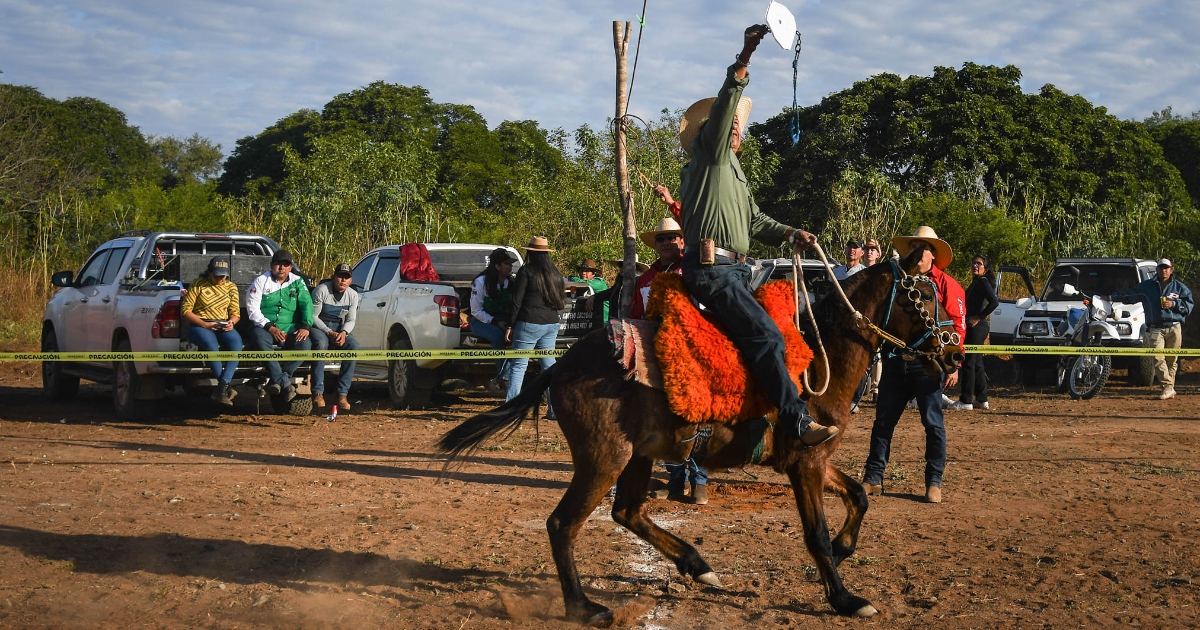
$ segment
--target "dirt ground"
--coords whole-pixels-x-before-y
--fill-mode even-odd
[[[565,620],[544,524],[572,475],[571,459],[555,423],[528,424],[510,439],[479,453],[450,481],[437,481],[441,465],[430,444],[453,424],[499,402],[480,393],[444,394],[430,412],[393,412],[381,385],[356,384],[354,412],[336,418],[257,415],[246,391],[232,415],[175,394],[155,424],[115,422],[106,388],[87,384],[74,401],[42,401],[37,364],[0,365],[0,627],[409,628],[574,627]],[[841,567],[846,585],[883,611],[870,621],[833,615],[801,540],[800,522],[784,477],[767,469],[713,471],[708,506],[653,500],[655,521],[694,544],[722,577],[722,589],[683,580],[658,554],[612,521],[605,503],[590,520],[575,553],[591,598],[641,615],[623,625],[641,628],[882,627],[893,628],[1126,627],[1197,627],[1200,623],[1200,514],[1196,487],[1200,456],[1200,366],[1189,363],[1174,400],[1159,402],[1150,390],[1111,383],[1096,400],[1080,402],[1048,390],[999,389],[989,411],[947,412],[950,454],[943,505],[922,504],[923,435],[915,411],[907,411],[897,430],[885,496],[872,498],[857,553]],[[853,419],[836,459],[856,477],[865,459],[873,407]],[[841,502],[827,496],[832,523],[841,523]]]

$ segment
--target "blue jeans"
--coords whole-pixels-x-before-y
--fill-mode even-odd
[[[491,323],[485,323],[470,315],[468,319],[471,333],[489,342],[491,349],[506,349],[505,330]],[[506,359],[499,359],[497,363],[498,376],[505,378],[504,372],[506,367]]]
[[[304,361],[299,360],[286,362],[281,366],[277,361],[262,361],[267,366],[270,376],[270,381],[277,384],[281,387],[285,387],[289,384],[289,380],[294,372]],[[295,338],[297,332],[307,329],[298,327],[287,334],[286,340],[280,346],[283,350],[310,350],[312,346],[311,342],[312,336],[300,341]],[[273,350],[276,343],[271,334],[261,327],[256,326],[252,327],[252,336],[256,348],[260,350]]]
[[[203,351],[215,351],[222,349],[229,351],[239,351],[243,349],[242,339],[236,331],[232,330],[216,332],[193,324],[188,331],[188,339]],[[214,375],[221,384],[230,384],[239,361],[234,360],[222,363],[221,361],[212,361],[208,363]]]
[[[512,327],[512,349],[554,349],[559,327],[558,323],[548,324],[535,324],[519,321]],[[509,360],[509,369],[510,373],[506,401],[514,398],[521,392],[524,376],[528,366],[528,358],[515,358]],[[555,364],[555,359],[550,357],[539,359],[542,370],[546,370]]]
[[[722,326],[727,335],[737,348],[769,399],[779,410],[779,421],[801,434],[811,422],[806,412],[806,407],[788,373],[785,361],[785,344],[783,336],[774,322],[754,297],[749,287],[750,267],[722,256],[717,256],[717,263],[712,265],[700,265],[698,254],[690,253],[683,257],[683,281],[693,297],[706,306]]]
[[[347,396],[352,383],[356,362],[352,360],[340,360],[340,367],[337,392],[339,396]],[[313,393],[323,395],[325,391],[325,361],[314,361],[313,366],[312,385]],[[329,350],[332,342],[327,334],[319,330],[314,329],[311,335],[313,350]],[[343,345],[335,349],[342,350],[356,350],[360,347],[352,334],[347,333]]]
[[[942,402],[942,374],[929,374],[922,363],[916,360],[907,362],[898,357],[885,358],[879,389],[875,420],[870,439],[870,449],[862,482],[874,485],[882,485],[883,475],[890,456],[890,447],[895,427],[910,399],[916,399],[926,434],[925,469],[925,482],[927,486],[941,486],[946,463],[947,443],[943,419]]]
[[[680,464],[666,463],[664,465],[669,475],[668,487],[682,488],[688,480],[689,475],[693,485],[699,486],[703,486],[707,484],[708,473],[704,468],[697,465],[691,458]]]

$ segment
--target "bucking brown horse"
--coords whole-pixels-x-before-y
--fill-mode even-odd
[[[546,523],[569,619],[596,626],[609,626],[613,613],[584,595],[572,550],[584,523],[615,483],[612,519],[653,546],[676,565],[680,573],[708,585],[720,586],[719,577],[693,546],[655,525],[646,514],[647,491],[654,461],[681,462],[690,456],[698,426],[671,412],[665,392],[626,379],[603,330],[582,338],[553,366],[515,398],[497,408],[471,418],[445,434],[437,446],[451,455],[447,465],[500,431],[517,429],[548,388],[559,426],[570,447],[575,472],[567,490]],[[829,461],[849,423],[851,398],[876,348],[922,359],[931,373],[954,370],[959,347],[939,321],[933,284],[915,272],[920,250],[902,261],[879,263],[851,277],[842,287],[853,310],[834,292],[812,307],[821,342],[833,367],[827,376],[819,354],[813,363],[816,382],[829,381],[823,396],[808,396],[809,411],[822,424],[839,426],[843,433],[822,445],[801,449],[792,447],[784,426],[777,425],[765,435],[749,421],[731,425],[712,422],[705,467],[743,467],[756,447],[763,450],[762,462],[789,476],[803,525],[806,546],[816,562],[830,604],[839,614],[869,617],[878,612],[867,599],[851,594],[842,583],[837,566],[854,552],[868,499],[860,484]],[[821,496],[826,489],[838,494],[848,513],[839,533],[830,536]],[[806,321],[801,327],[810,346],[816,347],[816,333]]]

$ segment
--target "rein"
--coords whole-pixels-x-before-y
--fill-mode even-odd
[[[906,362],[920,356],[935,357],[941,355],[946,345],[959,345],[958,333],[937,330],[940,326],[951,325],[951,321],[940,321],[926,310],[923,297],[918,288],[918,282],[928,282],[934,291],[934,315],[940,315],[940,305],[937,298],[937,288],[931,279],[924,276],[913,276],[902,270],[894,259],[890,261],[893,273],[892,289],[882,327],[873,323],[851,303],[833,273],[833,269],[819,244],[813,244],[817,255],[827,271],[834,287],[844,303],[851,312],[856,327],[861,330],[868,330],[880,338],[873,351],[879,352],[885,342],[896,347],[889,354],[900,355]],[[799,253],[793,250],[793,288],[795,305],[794,324],[800,330],[799,299],[803,295],[809,320],[812,325],[825,369],[826,380],[819,390],[812,388],[808,369],[802,375],[804,387],[813,396],[823,395],[831,381],[828,354],[825,350],[807,290]],[[884,330],[890,320],[890,315],[898,293],[897,288],[904,290],[926,326],[925,334],[916,342],[909,344]],[[918,347],[932,337],[934,342],[933,350],[919,350]]]

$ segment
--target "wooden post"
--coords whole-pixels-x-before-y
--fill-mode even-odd
[[[619,304],[619,317],[623,319],[629,316],[635,284],[637,254],[636,221],[634,214],[632,189],[630,184],[627,160],[626,133],[626,123],[624,119],[627,105],[627,51],[630,38],[631,22],[613,21],[613,34],[616,59],[616,103],[614,133],[615,131],[615,166],[618,194],[622,210],[624,243],[622,277],[622,287]]]

